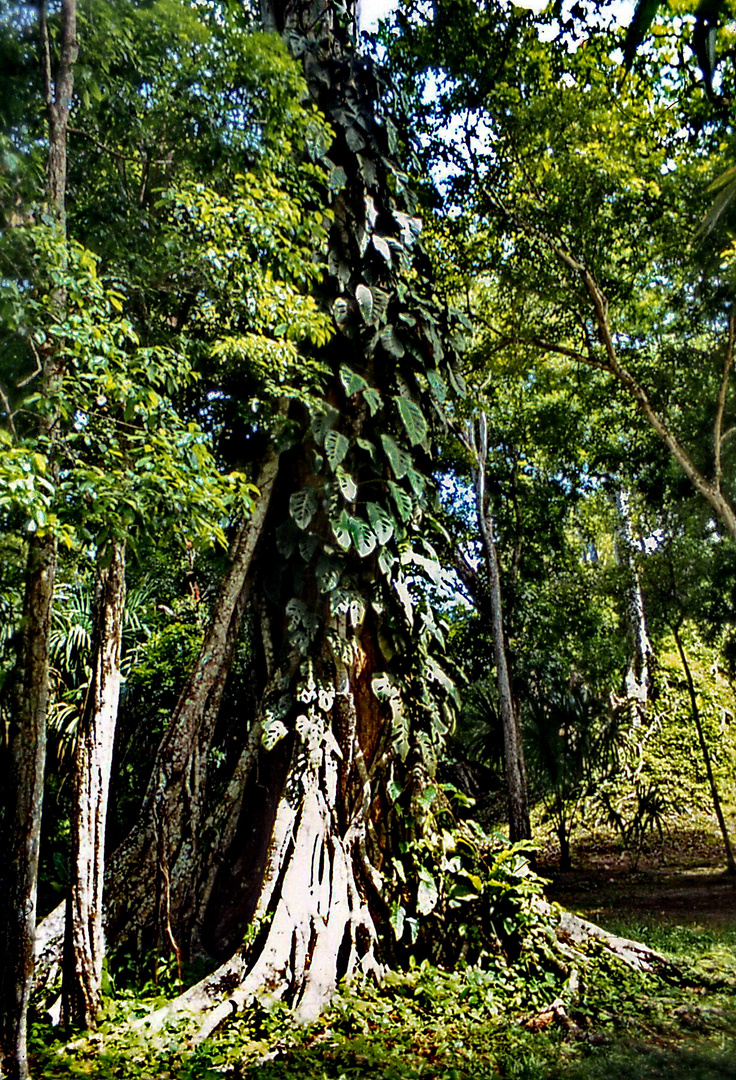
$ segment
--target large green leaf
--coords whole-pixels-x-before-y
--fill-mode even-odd
[[[292,494],[289,501],[289,508],[291,517],[301,529],[306,529],[313,517],[318,507],[318,500],[317,493],[314,488],[308,487]]]
[[[384,349],[393,357],[399,359],[403,357],[406,349],[396,334],[394,327],[389,324],[381,331],[380,339]]]
[[[372,417],[376,414],[382,406],[382,399],[378,391],[370,387],[365,387],[367,388],[363,391],[365,400],[369,407]]]
[[[396,483],[389,481],[388,486],[400,516],[403,521],[408,521],[411,517],[413,510],[413,502],[410,495]]]
[[[395,526],[394,520],[385,507],[373,502],[369,502],[366,506],[366,509],[371,526],[378,540],[382,545],[387,543],[391,538],[394,532]]]
[[[341,574],[341,564],[336,558],[326,555],[321,555],[316,563],[315,574],[318,586],[321,592],[326,593],[330,592],[338,585]]]
[[[437,885],[433,877],[427,870],[422,867],[418,873],[417,906],[418,912],[422,915],[427,915],[436,907],[439,896]]]
[[[329,430],[325,436],[324,441],[324,448],[327,459],[332,470],[335,471],[337,467],[344,459],[349,449],[349,440],[345,435],[338,431],[334,430]]]
[[[405,908],[396,900],[391,907],[389,919],[390,924],[394,932],[395,938],[397,942],[401,940],[404,932],[405,918]]]
[[[412,462],[409,456],[403,452],[392,437],[385,434],[381,434],[381,441],[395,477],[398,481],[408,474],[407,473],[411,467]]]
[[[407,477],[415,494],[420,499],[424,493],[425,487],[425,480],[423,475],[416,470],[410,468],[407,473]]]
[[[447,397],[447,386],[443,378],[436,371],[430,370],[426,374],[429,383],[435,397],[440,403],[444,402]]]
[[[339,419],[339,412],[330,405],[324,404],[322,408],[313,414],[311,422],[311,426],[314,437],[318,445],[322,446],[329,431],[334,429]]]
[[[375,234],[372,238],[372,242],[377,251],[380,253],[387,263],[389,267],[392,265],[392,260],[391,249],[386,239]]]
[[[356,438],[356,444],[367,453],[368,453],[374,465],[378,465],[376,446],[371,441],[361,437]]]
[[[363,377],[359,375],[346,365],[340,367],[340,378],[343,385],[348,396],[351,396],[356,393],[367,388],[368,385]]]
[[[355,294],[363,321],[368,324],[372,321],[373,315],[373,296],[370,288],[361,283],[356,287]]]
[[[347,551],[351,544],[350,517],[346,511],[342,510],[337,520],[330,521],[336,541],[343,550]]]
[[[397,400],[399,412],[411,444],[416,445],[423,442],[428,432],[428,424],[419,406],[414,401],[400,396]]]
[[[349,528],[356,550],[361,557],[365,557],[374,551],[377,542],[376,537],[368,523],[362,519],[358,518],[351,518],[349,524]]]
[[[345,500],[349,502],[354,502],[357,496],[358,490],[357,486],[352,476],[341,467],[338,467],[336,474],[337,481],[341,492]]]
[[[348,302],[345,297],[338,297],[333,304],[333,317],[337,325],[340,329],[344,329],[348,323],[350,314]]]

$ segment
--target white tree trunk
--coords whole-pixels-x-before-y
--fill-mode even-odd
[[[180,997],[139,1024],[152,1033],[182,1014],[197,1017],[196,1042],[209,1036],[226,1018],[257,996],[272,1000],[288,996],[300,1021],[313,1020],[329,1001],[339,979],[360,971],[382,973],[375,956],[376,930],[356,868],[363,864],[368,816],[365,800],[370,798],[370,785],[362,785],[365,774],[359,724],[344,724],[346,711],[355,719],[355,687],[365,656],[352,665],[346,679],[335,673],[335,689],[304,694],[300,686],[295,709],[305,709],[295,720],[297,732],[289,770],[276,813],[257,906],[251,924],[251,938],[226,963]],[[354,763],[348,798],[343,783],[347,761]]]
[[[91,680],[78,734],[75,770],[75,797],[71,841],[71,877],[67,908],[66,944],[64,962],[64,1017],[67,1024],[92,1027],[101,1004],[101,981],[104,952],[103,913],[104,846],[112,759],[121,681],[120,669],[125,592],[125,550],[123,544],[113,542],[111,563],[99,572],[95,601],[95,619]]]
[[[653,649],[648,635],[643,598],[635,555],[636,548],[631,520],[630,493],[622,484],[616,490],[616,504],[618,515],[617,553],[626,575],[626,606],[632,649],[632,654],[625,678],[625,697],[634,704],[634,722],[640,724],[650,696],[652,684]]]

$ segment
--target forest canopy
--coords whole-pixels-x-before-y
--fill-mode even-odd
[[[570,1008],[591,946],[630,970],[679,979],[659,952],[611,936],[549,904],[537,869],[555,859],[567,871],[584,829],[606,829],[634,866],[654,839],[700,814],[719,844],[717,861],[736,874],[732,848],[736,754],[732,682],[736,663],[736,413],[734,403],[734,15],[729,4],[639,4],[627,26],[609,5],[552,3],[538,13],[496,0],[403,1],[375,39],[360,35],[353,6],[325,0],[63,0],[35,3],[0,2],[0,695],[2,771],[0,913],[0,1074],[25,1080],[28,1024],[49,1011],[66,1032],[99,1028],[117,988],[168,982],[176,992],[147,1019],[149,1035],[186,1017],[194,1047],[257,999],[283,1000],[303,1022],[318,1018],[343,981],[423,968],[506,988],[492,1006],[542,1008],[544,991]]]

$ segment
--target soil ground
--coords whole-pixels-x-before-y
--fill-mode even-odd
[[[579,842],[573,850],[573,870],[563,873],[556,868],[551,850],[541,851],[540,873],[551,881],[547,891],[549,898],[603,926],[615,925],[620,921],[684,926],[693,930],[736,930],[736,878],[725,873],[721,841],[706,825],[671,830],[636,859],[620,851],[614,836],[599,835]]]

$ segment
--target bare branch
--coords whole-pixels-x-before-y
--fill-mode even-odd
[[[49,111],[53,106],[53,88],[50,46],[45,0],[39,0],[38,7],[40,34],[40,57],[43,80],[43,91],[45,104]]]
[[[19,389],[24,387],[34,379],[38,375],[42,373],[43,369],[43,365],[32,335],[28,334],[28,340],[34,355],[36,366],[33,372],[24,379],[20,381],[16,384]]]
[[[729,381],[734,359],[734,340],[736,328],[736,322],[733,311],[729,314],[728,333],[728,339],[721,382],[717,399],[714,427],[714,484],[719,492],[721,488],[722,468],[721,452],[723,443],[722,426]]]
[[[565,264],[579,274],[585,286],[593,306],[600,337],[605,349],[608,362],[605,366],[637,403],[651,426],[662,440],[695,489],[710,505],[726,527],[733,539],[736,540],[736,514],[730,502],[724,498],[719,486],[708,481],[694,463],[690,456],[653,405],[645,389],[619,360],[609,321],[607,299],[593,276],[584,265],[559,246],[556,253]]]
[[[127,154],[102,142],[93,134],[80,128],[68,127],[69,133],[77,135],[90,141],[102,152],[107,153],[123,162],[132,162],[144,165],[172,165],[171,152],[166,158],[150,159],[145,153]]]
[[[9,399],[0,386],[0,403],[6,414],[8,427],[12,436],[17,439],[17,432],[14,423],[14,414],[11,408]]]

